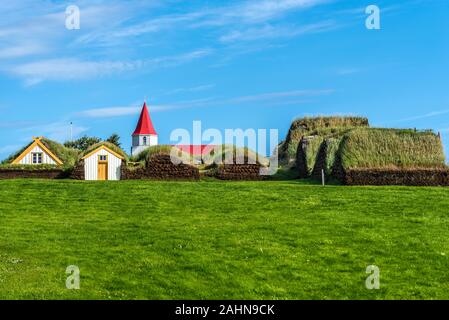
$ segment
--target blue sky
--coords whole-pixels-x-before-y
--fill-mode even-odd
[[[85,134],[105,138],[115,132],[121,135],[125,150],[129,151],[131,137],[143,99],[147,97],[152,118],[161,143],[168,143],[171,131],[178,128],[191,129],[193,120],[201,120],[203,128],[255,128],[278,129],[282,140],[292,120],[300,116],[346,114],[367,116],[373,126],[427,128],[442,132],[445,149],[449,150],[449,6],[448,0],[402,1],[281,0],[237,1],[180,1],[176,0],[134,1],[41,1],[19,0],[0,2],[0,155],[2,159],[30,141],[31,137],[41,135],[63,142],[69,138],[69,122],[73,121],[75,138]],[[73,3],[80,8],[81,29],[68,31],[65,26],[65,8]],[[365,8],[373,3],[381,8],[381,30],[367,30]]]

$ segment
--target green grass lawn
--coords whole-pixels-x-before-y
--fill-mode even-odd
[[[147,182],[143,181],[97,182],[17,180],[0,182],[0,299],[239,299],[449,299],[449,188],[320,186],[296,181],[246,182],[203,181],[199,182]],[[69,290],[65,288],[67,265],[78,265],[81,273],[81,290]],[[366,267],[372,263],[380,268],[380,290],[365,289]]]

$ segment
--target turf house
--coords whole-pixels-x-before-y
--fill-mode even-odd
[[[119,152],[113,151],[110,145],[109,146],[104,143],[94,148],[81,158],[84,163],[84,176],[85,180],[120,180],[121,174],[122,163],[125,159],[124,155],[120,154]]]
[[[431,130],[380,128],[369,127],[368,118],[356,117],[317,117],[313,118],[302,118],[294,121],[291,126],[286,138],[279,146],[280,161],[284,167],[294,172],[297,178],[321,179],[323,174],[329,180],[337,181],[347,185],[404,185],[445,186],[449,185],[449,174],[440,133],[436,134]]]

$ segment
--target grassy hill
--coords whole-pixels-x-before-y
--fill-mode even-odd
[[[116,182],[9,180],[0,183],[0,299],[11,299],[224,299],[449,299],[449,239],[446,234],[449,227],[449,188],[316,186],[309,181],[269,182],[222,182],[218,181],[174,182],[123,181]],[[80,267],[81,290],[67,290],[65,269],[69,264]],[[366,267],[372,263],[380,268],[380,290],[365,289]]]

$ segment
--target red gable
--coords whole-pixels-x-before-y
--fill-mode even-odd
[[[215,145],[175,145],[177,148],[193,156],[206,155],[208,154],[214,149]]]
[[[153,126],[146,104],[146,102],[145,101],[140,115],[140,117],[138,123],[134,132],[133,135],[157,135],[157,134]]]

